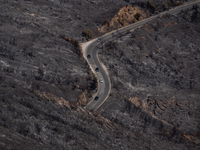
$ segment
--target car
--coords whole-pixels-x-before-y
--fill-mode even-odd
[[[88,53],[87,58],[91,58],[91,57]]]
[[[98,38],[97,41],[100,42],[101,40],[101,38]]]
[[[94,100],[98,100],[99,97],[97,95],[94,99]]]
[[[99,72],[99,68],[96,68],[95,71]]]
[[[103,83],[103,79],[101,77],[99,81],[101,83]]]

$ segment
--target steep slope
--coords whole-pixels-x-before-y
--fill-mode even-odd
[[[2,0],[0,3],[0,102],[0,149],[5,150],[13,149],[17,150],[54,149],[135,149],[162,149],[174,147],[181,149],[185,147],[189,149],[193,146],[198,148],[191,139],[198,137],[197,127],[194,125],[194,132],[189,131],[182,134],[182,129],[172,128],[170,123],[165,124],[165,117],[151,116],[151,108],[145,109],[145,105],[137,105],[142,101],[133,94],[127,95],[127,99],[122,98],[122,93],[118,92],[118,98],[114,97],[116,93],[112,93],[109,102],[103,107],[107,111],[95,112],[89,112],[78,105],[84,105],[91,96],[96,90],[96,79],[81,56],[76,46],[71,43],[66,41],[63,37],[78,39],[80,42],[85,40],[82,36],[82,32],[86,27],[93,31],[101,26],[103,20],[110,19],[123,7],[131,3],[121,0],[117,1],[113,0],[67,0]],[[110,104],[113,99],[122,102],[120,108]],[[196,117],[191,111],[190,113],[192,117]],[[121,88],[122,92],[128,90]],[[195,78],[195,87],[196,86],[196,76]]]
[[[199,121],[200,112],[199,111],[200,105],[199,101],[200,95],[200,48],[200,32],[199,28],[200,16],[200,8],[195,8],[192,10],[183,12],[175,16],[169,16],[169,15],[159,18],[152,22],[145,25],[140,29],[138,29],[126,36],[118,39],[114,42],[110,42],[105,45],[99,54],[101,59],[108,69],[110,73],[112,86],[112,90],[107,102],[101,107],[101,111],[104,117],[108,118],[114,122],[128,128],[132,131],[138,131],[143,134],[152,138],[153,135],[160,135],[161,139],[166,137],[174,143],[179,143],[180,145],[175,145],[176,149],[181,149],[181,142],[184,145],[183,138],[190,140],[184,144],[188,147],[185,149],[190,149],[189,142],[193,142],[194,147],[191,149],[198,149],[200,140],[198,134],[200,130]],[[153,144],[153,139],[149,141]],[[154,149],[162,149],[160,148],[151,148]],[[173,146],[168,149],[172,149]]]

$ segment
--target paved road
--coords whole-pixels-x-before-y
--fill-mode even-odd
[[[167,14],[171,14],[172,15],[177,14],[177,13],[192,7],[195,3],[196,4],[200,6],[200,0],[190,3],[188,3],[184,5],[170,9],[169,11],[166,11],[154,16],[148,18],[138,22],[130,25],[108,33],[101,37],[101,41],[99,43],[96,38],[91,42],[90,42],[88,46],[83,48],[84,54],[84,56],[88,62],[91,68],[96,75],[98,79],[98,90],[96,96],[100,97],[98,98],[100,99],[96,100],[93,99],[86,107],[89,110],[95,110],[99,108],[106,100],[109,95],[111,89],[111,85],[109,77],[106,73],[105,66],[103,69],[103,64],[99,61],[97,53],[98,53],[99,46],[100,47],[104,44],[116,38],[124,35],[131,32],[136,29],[140,27],[146,23],[158,17],[160,17]],[[100,78],[102,78],[104,82],[102,83],[99,82]],[[97,67],[99,68],[99,72],[96,72],[95,69]],[[91,56],[91,58],[87,58],[87,54]]]

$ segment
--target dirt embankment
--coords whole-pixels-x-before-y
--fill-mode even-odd
[[[111,29],[115,29],[121,27],[126,26],[128,25],[144,19],[150,16],[150,12],[140,7],[134,7],[127,5],[120,9],[118,13],[110,20],[112,21],[105,20],[102,27],[98,28],[98,31],[103,32],[103,33],[110,30]]]

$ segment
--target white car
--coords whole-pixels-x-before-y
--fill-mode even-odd
[[[101,83],[103,83],[103,79],[101,77],[99,81]]]

